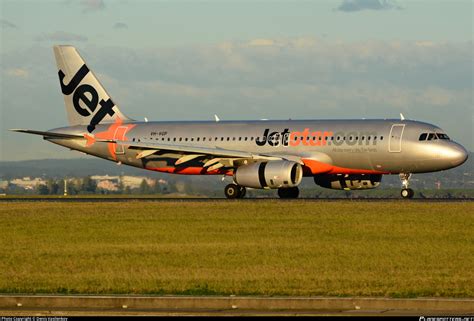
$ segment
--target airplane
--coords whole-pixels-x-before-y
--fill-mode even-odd
[[[302,120],[221,121],[216,115],[215,121],[136,121],[124,115],[73,46],[53,46],[60,84],[64,98],[69,126],[43,131],[24,129],[11,129],[17,132],[40,135],[47,141],[75,150],[115,162],[159,172],[188,175],[215,175],[232,176],[233,182],[224,188],[225,196],[230,199],[244,198],[247,188],[260,189],[277,189],[279,198],[288,199],[297,198],[302,177],[313,177],[315,184],[327,188],[341,190],[364,190],[379,187],[383,175],[398,174],[402,185],[401,198],[412,198],[415,192],[408,186],[412,174],[440,171],[459,166],[467,160],[468,154],[464,147],[450,139],[440,127],[428,123],[405,119],[402,114],[400,119]]]

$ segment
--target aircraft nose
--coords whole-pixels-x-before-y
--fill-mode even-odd
[[[442,153],[442,157],[446,160],[450,162],[450,164],[454,166],[458,166],[462,164],[466,161],[468,157],[468,153],[464,147],[456,143],[452,142]]]

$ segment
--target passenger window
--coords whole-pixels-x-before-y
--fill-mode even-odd
[[[176,141],[176,137],[175,138],[174,136],[173,141]]]
[[[225,140],[224,139],[224,137],[221,137],[221,141]]]
[[[198,138],[195,140],[200,141],[200,137],[196,137]]]
[[[248,139],[248,137],[245,137],[244,140],[247,141]]]
[[[170,138],[168,136],[167,141],[170,141]]]
[[[182,137],[181,138],[180,136],[179,141],[182,141]]]
[[[186,136],[185,141],[188,141],[188,138]]]
[[[383,136],[380,136],[380,140],[383,140]]]
[[[427,133],[422,133],[419,137],[419,141],[423,141],[426,140],[427,136]]]

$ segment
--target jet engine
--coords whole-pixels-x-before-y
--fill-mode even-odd
[[[283,160],[274,160],[276,161],[258,162],[241,166],[236,169],[234,173],[234,181],[239,185],[254,188],[269,188],[271,189],[295,187],[301,182],[303,174],[302,166],[295,162]]]
[[[318,175],[314,176],[314,180],[316,184],[322,187],[331,189],[348,190],[367,189],[371,189],[375,188],[379,186],[382,179],[382,175],[378,174],[331,174],[329,175]]]

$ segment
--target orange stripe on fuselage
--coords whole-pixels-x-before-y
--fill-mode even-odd
[[[330,174],[390,174],[386,172],[374,170],[359,169],[341,167],[328,164],[314,160],[308,159],[301,159],[304,163],[303,169],[305,175]]]

